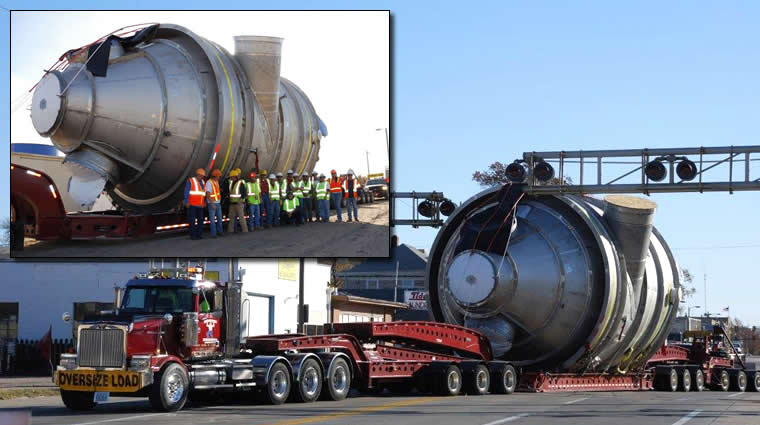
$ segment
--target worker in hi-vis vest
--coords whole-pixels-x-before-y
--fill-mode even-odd
[[[312,188],[313,186],[308,172],[304,172],[302,175],[301,184],[302,199],[303,203],[302,208],[304,222],[312,222]]]
[[[311,174],[311,190],[310,197],[312,200],[312,209],[315,222],[319,218],[319,214],[318,205],[316,194],[316,185],[318,182],[318,174],[315,170]]]
[[[290,180],[288,186],[288,190],[293,192],[294,197],[298,202],[298,207],[300,214],[300,219],[303,220],[304,216],[303,201],[303,197],[301,175],[296,173],[292,175],[292,180]],[[289,169],[289,174],[292,173]]]
[[[268,184],[269,185],[270,205],[267,211],[267,224],[274,227],[279,226],[280,220],[280,211],[281,203],[280,205],[281,196],[280,183],[276,178],[275,174],[270,174]]]
[[[248,232],[244,209],[245,203],[245,198],[247,197],[245,181],[239,178],[240,172],[239,168],[230,172],[230,180],[229,203],[230,203],[228,219],[229,218],[227,233],[233,233],[235,230],[235,225],[236,221],[239,222],[242,232]]]
[[[348,222],[352,222],[352,211],[353,213],[353,219],[358,222],[358,211],[357,204],[359,184],[358,180],[354,179],[354,175],[353,170],[349,169],[347,173],[347,179],[343,183],[343,188],[345,192],[346,206],[348,217]]]
[[[260,209],[261,199],[261,189],[260,182],[255,172],[251,172],[249,175],[249,181],[246,182],[247,200],[249,213],[248,222],[248,226],[251,231],[254,231],[261,228],[261,213]]]
[[[330,199],[336,211],[337,222],[342,222],[342,216],[341,203],[343,198],[342,193],[342,181],[337,175],[336,170],[332,169],[331,172],[331,177],[329,181]]]
[[[302,217],[300,216],[299,199],[295,197],[293,192],[289,190],[286,195],[286,197],[283,201],[282,208],[283,213],[282,213],[285,224],[291,224],[295,223],[297,227],[300,226]]]
[[[205,170],[201,168],[196,170],[196,176],[188,178],[184,193],[184,203],[187,209],[187,215],[189,227],[190,238],[194,240],[201,239],[204,220],[204,215],[203,211],[205,204],[205,197],[204,184]]]
[[[269,211],[271,207],[269,193],[269,181],[268,177],[267,170],[264,169],[260,171],[259,176],[258,174],[261,191],[261,197],[260,212],[262,216],[261,221],[262,227],[267,228],[271,227],[271,220],[269,215]],[[264,216],[266,216],[266,221],[264,217]]]
[[[223,223],[223,216],[221,204],[221,194],[219,180],[222,172],[218,169],[214,169],[211,173],[211,178],[205,183],[205,189],[208,207],[208,214],[211,236],[215,238],[222,235]]]
[[[317,202],[317,222],[329,222],[329,185],[325,178],[325,174],[319,174],[319,181],[315,185],[315,190]]]

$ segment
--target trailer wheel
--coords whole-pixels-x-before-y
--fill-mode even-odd
[[[688,368],[684,368],[682,371],[679,384],[679,390],[687,392],[691,390],[692,383],[691,374],[691,373]]]
[[[304,402],[313,402],[318,399],[322,389],[323,379],[321,368],[316,360],[311,358],[305,360],[301,368],[301,377],[294,394],[297,401]]]
[[[189,380],[185,369],[177,363],[171,363],[156,375],[149,397],[150,403],[155,410],[166,412],[171,412],[180,410],[184,405],[187,399],[189,390]]]
[[[740,370],[732,377],[730,386],[733,391],[745,392],[747,385],[747,377],[744,371]]]
[[[694,373],[694,390],[698,392],[700,392],[704,390],[705,384],[704,379],[704,375],[701,369],[696,369]]]
[[[264,392],[265,400],[268,403],[274,405],[279,405],[285,402],[289,395],[291,388],[291,379],[289,370],[283,363],[278,361],[271,367]]]
[[[462,387],[462,373],[460,368],[455,365],[450,365],[444,369],[444,373],[440,376],[440,380],[436,386],[435,391],[437,395],[448,396],[458,395]]]
[[[345,399],[349,393],[351,385],[351,371],[347,362],[342,358],[335,358],[332,363],[331,367],[326,378],[326,382],[328,391],[324,392],[325,398],[337,401]],[[377,387],[382,393],[382,387]]]
[[[728,391],[730,385],[730,381],[728,371],[723,369],[719,372],[715,372],[714,377],[715,378],[717,374],[717,379],[713,379],[713,383],[711,385],[711,389],[719,391]]]
[[[512,394],[517,386],[517,376],[514,368],[510,365],[505,365],[505,366],[496,370],[491,379],[492,391],[493,393],[502,394]]]
[[[753,392],[757,392],[760,391],[760,373],[755,372],[757,371],[752,371],[748,376],[749,385],[748,386],[748,390]]]
[[[668,381],[667,380],[665,390],[667,391],[674,392],[678,390],[678,386],[679,382],[678,372],[675,368],[671,368],[667,377]]]
[[[465,383],[466,393],[472,395],[484,395],[488,393],[490,386],[490,377],[488,369],[484,365],[480,364],[480,365],[475,366],[471,372],[467,374]]]
[[[89,410],[95,407],[96,403],[94,401],[94,392],[86,392],[65,390],[61,389],[60,391],[62,400],[67,408],[78,411]]]

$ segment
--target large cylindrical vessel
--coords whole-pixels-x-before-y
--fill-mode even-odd
[[[186,179],[198,168],[220,168],[224,177],[234,168],[251,171],[256,165],[270,172],[311,171],[317,162],[320,142],[326,130],[308,98],[297,86],[279,75],[281,38],[242,36],[235,39],[236,51],[234,56],[217,44],[177,25],[159,24],[150,37],[135,45],[121,46],[118,39],[112,41],[106,76],[95,76],[81,63],[73,63],[63,71],[50,71],[38,85],[33,96],[31,116],[36,130],[67,155],[65,160],[74,170],[74,189],[85,191],[98,185],[81,183],[101,180],[115,203],[124,209],[143,212],[159,212],[175,207],[181,200]]]
[[[520,196],[518,187],[502,187],[487,190],[469,199],[452,214],[437,236],[428,259],[427,280],[431,313],[436,320],[472,327],[486,334],[491,341],[495,354],[523,366],[561,372],[595,372],[620,373],[639,370],[664,341],[677,311],[680,289],[678,268],[666,242],[651,224],[656,204],[638,197],[608,196],[604,201],[589,197],[569,195]]]

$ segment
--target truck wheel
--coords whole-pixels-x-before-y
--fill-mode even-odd
[[[704,379],[704,375],[701,369],[697,369],[694,373],[694,390],[698,392],[700,392],[704,390],[705,384]]]
[[[264,393],[266,402],[270,404],[277,405],[284,403],[287,399],[290,392],[291,382],[290,374],[286,366],[280,362],[276,362],[270,370],[269,376]]]
[[[755,371],[752,371],[748,376],[749,380],[748,378],[749,383],[748,388],[749,391],[757,392],[760,391],[760,374]]]
[[[300,402],[314,402],[320,395],[322,388],[323,378],[320,366],[315,359],[311,358],[305,360],[301,368],[301,377],[294,394],[296,400]]]
[[[679,384],[679,390],[687,392],[691,390],[692,382],[691,372],[685,367],[682,371]]]
[[[480,364],[475,367],[467,376],[465,384],[466,386],[466,393],[472,395],[484,395],[488,393],[490,386],[490,377],[488,369],[484,365]]]
[[[492,375],[491,384],[493,393],[502,394],[511,394],[514,392],[517,385],[517,376],[515,370],[511,365],[505,365],[504,367],[499,369]]]
[[[351,372],[348,363],[342,358],[336,358],[333,361],[325,381],[328,391],[324,392],[324,398],[337,401],[345,399],[348,395],[351,387]],[[382,393],[382,387],[376,386],[372,389],[380,390],[378,391]]]
[[[747,377],[744,371],[739,370],[736,375],[732,377],[731,382],[731,389],[734,391],[745,392],[747,385]]]
[[[674,392],[678,390],[678,385],[679,381],[678,372],[675,368],[671,368],[668,377],[668,381],[666,385],[666,391]]]
[[[154,410],[166,412],[173,412],[182,409],[187,400],[189,389],[189,380],[185,369],[177,363],[171,363],[156,375],[154,379],[149,397],[150,402]]]
[[[21,251],[24,249],[24,231],[25,223],[22,217],[16,217],[16,220],[11,224],[10,229],[10,248],[14,250]]]
[[[719,391],[728,391],[730,382],[728,373],[724,368],[719,372],[715,372],[713,376],[713,382],[711,385],[711,389]]]
[[[460,368],[455,365],[449,365],[444,371],[440,378],[440,380],[435,390],[437,395],[448,396],[453,396],[459,394],[462,386],[462,374]]]
[[[89,410],[95,407],[97,405],[94,401],[94,392],[86,392],[65,390],[61,389],[60,391],[62,400],[66,407],[72,410],[82,411],[85,410]]]

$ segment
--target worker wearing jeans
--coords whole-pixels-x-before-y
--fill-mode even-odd
[[[315,187],[317,203],[317,220],[323,222],[329,222],[329,198],[328,200],[329,187],[324,175],[325,174],[319,174],[319,181],[315,183]]]
[[[260,176],[261,198],[261,202],[260,207],[262,215],[266,215],[266,222],[262,216],[261,223],[264,228],[269,228],[272,223],[270,215],[271,206],[269,192],[269,179],[272,179],[271,175],[267,180],[267,170],[261,170]]]
[[[211,178],[206,182],[205,189],[207,198],[209,223],[211,234],[211,236],[215,238],[222,235],[223,229],[223,216],[221,204],[221,194],[219,180],[221,173],[219,169],[214,169],[211,174]]]
[[[260,211],[261,198],[260,194],[261,192],[260,183],[255,172],[251,172],[249,176],[251,178],[246,183],[247,198],[249,213],[248,222],[248,226],[251,231],[254,231],[261,228],[261,209]]]
[[[358,195],[358,181],[353,178],[353,171],[349,169],[348,175],[343,187],[345,191],[346,202],[346,206],[348,217],[348,222],[355,221],[359,222],[358,215],[357,201]],[[352,211],[353,213],[353,220],[352,219]]]
[[[205,177],[205,170],[200,168],[196,172],[196,176],[188,178],[184,193],[184,204],[187,209],[188,224],[191,238],[193,240],[202,239],[202,230],[204,222],[204,216],[203,211],[205,204],[205,194],[203,177]]]
[[[337,175],[335,170],[331,170],[331,177],[329,182],[330,198],[334,206],[336,211],[337,221],[342,223],[342,218],[341,201],[343,197],[342,192],[342,181]]]

